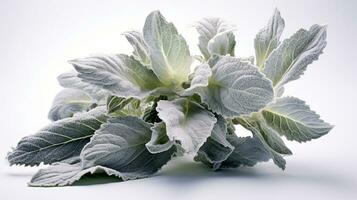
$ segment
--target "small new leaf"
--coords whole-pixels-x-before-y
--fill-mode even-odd
[[[228,55],[234,56],[234,49],[236,44],[235,37],[233,33],[235,27],[227,23],[219,18],[204,18],[195,25],[196,29],[199,34],[199,48],[202,54],[207,61],[212,55],[225,55],[230,54]]]

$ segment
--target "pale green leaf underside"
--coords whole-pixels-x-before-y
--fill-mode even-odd
[[[178,99],[173,101],[159,101],[156,109],[160,118],[166,125],[166,131],[168,136],[171,141],[179,141],[184,150],[188,153],[197,152],[200,147],[206,140],[210,135],[216,120],[215,116],[210,112],[200,105],[196,103],[186,99]]]
[[[145,67],[138,61],[133,58],[123,54],[111,55],[95,56],[81,59],[72,60],[70,62],[78,72],[78,77],[84,81],[93,84],[106,90],[120,97],[134,97],[140,99],[147,96],[154,90],[162,85],[153,72]]]
[[[321,137],[321,136],[326,134],[334,127],[320,119],[320,116],[313,111],[306,105],[304,101],[298,99],[293,97],[285,97],[279,99],[275,102],[269,105],[262,111],[262,115],[269,126],[281,135],[287,136],[285,137],[290,140],[294,140],[300,142],[304,142]]]
[[[145,24],[143,30],[144,40],[148,46],[151,63],[151,68],[164,85],[172,85],[176,86],[186,81],[187,81],[190,70],[190,66],[192,62],[188,46],[185,40],[177,31],[174,25],[166,21],[159,11],[155,11],[150,13],[146,19]]]
[[[254,43],[256,58],[257,65],[261,68],[263,68],[266,60],[269,56],[272,51],[278,46],[280,42],[279,40],[285,26],[285,24],[284,20],[281,16],[279,11],[276,8],[273,15],[269,20],[268,24],[262,29],[258,32],[255,38]]]
[[[48,118],[53,121],[55,121],[66,118],[71,117],[76,113],[81,112],[87,111],[91,107],[92,103],[93,103],[91,98],[85,93],[80,90],[74,89],[64,89],[58,93],[55,98],[53,102],[50,110],[48,114]]]
[[[272,52],[265,64],[264,70],[263,71],[266,75],[272,81],[275,88],[278,88],[289,82],[297,79],[303,74],[306,69],[307,65],[311,64],[315,60],[317,60],[319,56],[323,51],[326,45],[326,26],[313,25],[309,30],[301,29],[289,38],[283,41],[281,45],[276,49]]]
[[[270,81],[263,76],[256,67],[247,62],[242,61],[236,58],[228,56],[224,56],[216,62],[212,69],[212,74],[207,87],[198,87],[193,91],[201,96],[203,102],[208,105],[211,110],[219,114],[229,117],[237,116],[257,111],[261,109],[273,99],[273,89]]]
[[[61,161],[79,155],[83,147],[87,144],[94,133],[101,125],[101,124],[107,120],[105,107],[98,107],[86,113],[80,113],[71,118],[67,118],[54,122],[36,133],[35,135],[24,137],[13,151],[8,154],[7,158],[11,165],[16,164],[33,166],[41,163],[48,164]]]
[[[227,23],[223,20],[219,18],[205,18],[195,24],[196,29],[199,34],[199,42],[198,46],[202,54],[207,61],[212,55],[225,55],[230,54],[228,55],[234,56],[235,38],[233,31],[235,28],[234,26]]]
[[[155,154],[150,153],[144,145],[149,142],[151,137],[151,125],[136,117],[129,117],[110,118],[107,123],[103,124],[101,128],[95,133],[90,142],[84,148],[81,154],[82,166],[84,168],[92,167],[97,165],[113,169],[119,172],[123,180],[142,178],[152,175],[156,172],[171,159],[172,156],[176,149],[177,148],[173,147],[164,152]]]

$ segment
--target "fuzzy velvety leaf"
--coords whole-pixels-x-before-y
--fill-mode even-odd
[[[52,104],[52,106],[48,114],[48,118],[53,121],[55,121],[69,117],[71,117],[76,113],[86,111],[91,108],[92,103],[93,103],[91,98],[85,93],[79,90],[75,89],[63,89],[62,91],[57,94]]]
[[[189,50],[188,46],[185,40],[177,31],[174,25],[166,21],[159,11],[155,11],[150,13],[146,19],[143,31],[145,41],[148,46],[151,63],[151,67],[154,72],[161,81],[163,83],[166,85],[179,85],[184,82],[187,81],[190,70],[190,66],[192,61]]]
[[[107,118],[105,114],[106,112],[105,107],[98,107],[86,113],[80,113],[71,118],[66,118],[55,122],[37,132],[35,135],[28,136],[21,139],[16,148],[8,154],[7,158],[11,165],[16,164],[33,166],[42,163],[49,164],[70,158],[79,155],[83,147],[87,144],[94,133]]]
[[[233,31],[236,28],[219,18],[204,18],[196,24],[196,28],[199,34],[199,48],[205,59],[209,59],[213,55],[224,55],[228,54],[234,57],[235,38]]]
[[[272,52],[265,64],[265,66],[263,71],[270,80],[272,80],[274,87],[277,88],[281,87],[288,82],[298,79],[302,75],[306,69],[307,65],[311,64],[315,60],[317,60],[319,56],[323,51],[326,45],[326,26],[313,25],[309,30],[301,29],[298,31],[288,39],[284,40],[280,46]]]
[[[173,101],[164,101],[162,100],[158,102],[157,110],[159,116],[166,125],[166,131],[168,136],[171,141],[179,141],[184,150],[188,153],[193,152],[197,152],[200,147],[206,140],[210,135],[216,120],[215,116],[210,112],[200,105],[187,99],[177,99]]]
[[[166,151],[161,153],[153,154],[150,153],[144,145],[149,142],[151,137],[151,125],[136,117],[129,116],[127,117],[110,118],[107,123],[103,124],[101,128],[95,133],[90,142],[84,148],[81,155],[82,163],[82,167],[85,168],[92,167],[97,165],[113,169],[119,172],[122,179],[125,180],[148,177],[157,171],[170,160],[176,149],[175,147],[172,147]]]
[[[240,116],[238,115],[248,114],[259,110],[268,104],[273,98],[273,89],[270,80],[266,79],[263,74],[259,72],[258,68],[249,63],[233,57],[228,56],[224,56],[215,63],[212,69],[212,74],[207,87],[197,87],[192,90],[201,96],[203,102],[207,104],[212,111],[227,117]]]
[[[271,156],[270,152],[266,149],[259,139],[255,137],[238,137],[235,135],[228,135],[227,139],[234,148],[233,152],[232,152],[226,160],[222,162],[220,168],[234,168],[242,166],[253,166],[259,162],[265,162],[269,160],[270,160]]]
[[[263,146],[270,155],[274,162],[277,166],[284,170],[285,168],[286,162],[284,158],[282,157],[281,153],[286,154],[291,154],[291,152],[285,145],[281,139],[275,140],[275,139],[279,138],[277,137],[275,132],[268,131],[271,129],[266,129],[265,121],[263,119],[256,117],[244,117],[238,119],[240,124],[244,127],[252,132],[254,137],[259,139]]]
[[[193,77],[190,84],[190,87],[186,89],[183,93],[183,95],[193,95],[196,91],[199,88],[208,86],[209,82],[209,78],[211,77],[212,73],[210,66],[206,63],[205,63],[196,67],[194,73],[193,72]]]
[[[281,135],[287,136],[285,137],[290,140],[294,140],[300,142],[305,142],[314,139],[318,138],[328,133],[333,127],[333,126],[327,123],[320,119],[320,116],[310,109],[310,107],[303,101],[293,97],[285,97],[277,100],[276,102],[269,104],[266,108],[262,110],[262,114],[265,120],[269,126]]]
[[[283,31],[285,24],[284,20],[281,16],[279,11],[275,8],[273,16],[270,18],[268,23],[264,28],[259,31],[255,38],[254,43],[256,58],[257,65],[261,68],[263,68],[266,60],[269,56],[272,51],[279,45],[280,41],[280,37]]]
[[[219,169],[221,165],[230,155],[233,152],[234,148],[227,140],[226,138],[227,132],[227,127],[225,119],[221,116],[217,116],[217,121],[213,128],[211,135],[203,145],[202,145],[194,159],[196,160],[194,161],[200,161],[211,167],[215,170]]]
[[[160,82],[152,71],[144,66],[138,61],[133,58],[126,55],[121,54],[119,55],[109,55],[89,57],[89,58],[78,59],[70,61],[78,72],[78,77],[84,81],[102,88],[117,96],[126,98],[131,97],[139,98],[140,99],[147,96],[147,95],[162,84]]]
[[[147,44],[145,42],[142,33],[141,33],[137,31],[129,31],[124,33],[125,36],[134,49],[133,56],[134,56],[136,60],[140,61],[144,66],[150,66],[150,59],[149,57]]]
[[[100,166],[96,166],[84,169],[82,168],[80,163],[71,164],[65,163],[57,163],[44,169],[40,169],[32,178],[28,185],[34,187],[46,187],[63,186],[70,185],[77,181],[82,177],[87,174],[92,174],[105,173],[110,176],[116,176],[120,177],[120,173],[115,170],[108,168]]]
[[[105,98],[109,93],[105,90],[97,86],[83,81],[78,77],[78,73],[74,71],[64,73],[57,77],[58,82],[59,82],[62,87],[67,88],[77,89],[82,91],[89,95],[94,101],[99,101]]]

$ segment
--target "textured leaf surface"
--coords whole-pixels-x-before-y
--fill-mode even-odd
[[[323,51],[326,45],[326,26],[313,25],[308,31],[303,29],[301,29],[298,31],[288,39],[284,40],[280,46],[275,50],[271,54],[266,62],[265,66],[263,71],[270,80],[272,80],[274,87],[278,88],[282,86],[286,83],[297,79],[303,74],[306,69],[307,65],[311,64],[315,60],[317,60],[319,56]]]
[[[85,93],[79,90],[73,89],[63,89],[62,91],[57,94],[53,102],[50,110],[48,114],[48,118],[53,121],[55,121],[66,118],[71,117],[76,113],[86,111],[91,108],[92,102],[92,101],[90,97]]]
[[[196,160],[194,161],[200,161],[213,168],[213,170],[216,170],[220,168],[222,162],[224,162],[234,150],[234,146],[233,146],[228,142],[226,138],[227,132],[227,126],[225,121],[223,117],[219,116],[216,123],[213,128],[211,135],[203,145],[202,145],[194,159]]]
[[[183,94],[184,95],[191,95],[195,93],[195,90],[201,87],[205,87],[208,86],[209,82],[209,78],[211,77],[212,73],[210,66],[206,63],[205,63],[196,67],[193,77],[191,81],[190,87],[185,90]]]
[[[234,57],[235,38],[233,31],[236,28],[219,18],[204,18],[196,24],[196,29],[199,34],[199,48],[205,59],[209,59],[213,55],[224,55],[228,54]]]
[[[321,136],[326,134],[334,127],[320,119],[320,116],[313,111],[306,105],[304,101],[298,99],[293,97],[285,97],[279,99],[275,102],[267,106],[262,112],[262,114],[268,125],[275,130],[280,134],[286,136],[286,138],[290,140],[294,140],[300,142],[304,142],[321,137]]]
[[[106,112],[105,107],[98,107],[86,113],[82,113],[78,114],[73,117],[57,121],[42,129],[34,135],[25,137],[20,141],[15,149],[8,154],[7,158],[11,165],[16,164],[30,165],[31,166],[40,164],[42,162],[45,164],[49,164],[79,155],[82,149],[90,140],[95,131],[96,131],[107,118],[105,114]]]
[[[57,77],[58,82],[59,82],[62,87],[67,88],[77,89],[83,91],[89,95],[93,100],[98,101],[102,100],[103,99],[108,95],[107,91],[97,86],[83,81],[78,77],[78,73],[74,71],[64,73]]]
[[[220,167],[223,168],[234,168],[242,166],[253,166],[259,162],[265,162],[269,160],[270,160],[271,156],[270,152],[266,149],[259,139],[255,137],[238,137],[235,135],[228,135],[227,139],[234,148],[233,152],[230,155],[221,165]]]
[[[82,177],[87,174],[91,174],[104,173],[108,174],[110,176],[116,176],[120,177],[120,173],[115,170],[108,168],[100,166],[96,166],[84,169],[83,170],[80,163],[71,164],[65,163],[57,163],[44,169],[41,169],[34,175],[29,183],[28,182],[29,186],[38,187],[46,187],[63,186],[70,185],[77,181]]]
[[[137,31],[127,31],[129,32],[125,32],[124,34],[126,38],[133,47],[134,49],[133,56],[134,56],[136,60],[140,61],[144,66],[150,66],[150,59],[149,57],[147,44],[145,42],[142,33],[141,33]]]
[[[120,97],[131,97],[142,98],[148,95],[153,90],[162,85],[153,72],[145,67],[138,61],[126,55],[121,54],[119,55],[114,55],[96,56],[70,61],[78,72],[78,77],[84,81],[98,86]]]
[[[95,134],[83,150],[81,155],[82,161],[82,167],[86,168],[99,165],[100,166],[107,167],[116,170],[121,174],[121,179],[126,180],[147,177],[158,171],[158,170],[170,160],[176,148],[173,147],[166,151],[161,153],[153,154],[150,153],[145,146],[146,143],[150,141],[151,135],[150,125],[137,117],[129,117],[110,118],[106,124],[103,124],[101,128]]]
[[[261,68],[263,68],[266,60],[269,56],[272,51],[279,45],[281,35],[285,26],[285,23],[278,10],[276,8],[273,15],[270,19],[268,23],[264,28],[259,31],[255,38],[254,43],[256,58],[257,65]]]
[[[279,152],[279,151],[283,149],[289,153],[285,153],[287,154],[291,154],[291,152],[287,147],[286,148],[284,143],[280,143],[280,141],[275,141],[270,139],[274,138],[274,137],[268,134],[272,134],[274,132],[270,132],[263,128],[262,129],[262,124],[264,128],[264,126],[265,122],[255,117],[245,117],[239,119],[241,125],[252,132],[253,134],[253,138],[255,138],[259,139],[261,143],[266,150],[270,155],[274,162],[277,166],[284,170],[285,168],[286,162],[285,160]]]
[[[257,111],[261,109],[273,99],[273,89],[270,81],[263,76],[256,67],[247,62],[245,62],[233,57],[225,56],[220,59],[212,68],[212,75],[209,81],[208,87],[199,87],[193,90],[201,96],[203,102],[207,104],[214,112],[229,117],[237,116]]]
[[[210,135],[216,120],[215,116],[210,112],[200,105],[196,103],[186,99],[179,99],[172,101],[159,101],[157,107],[158,115],[166,125],[166,131],[168,136],[171,141],[179,141],[184,150],[188,153],[193,152],[197,152],[200,147],[206,140]]]
[[[184,38],[180,35],[178,33],[174,25],[166,21],[159,11],[155,11],[148,15],[146,19],[143,31],[144,39],[148,46],[151,62],[151,67],[154,72],[161,81],[166,85],[178,85],[183,82],[187,81],[190,70],[190,66],[192,61],[189,50],[188,46]]]

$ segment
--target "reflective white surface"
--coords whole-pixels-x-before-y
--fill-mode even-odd
[[[1,94],[0,112],[1,135],[0,144],[0,199],[100,199],[237,199],[357,199],[357,176],[355,170],[357,166],[357,141],[356,124],[357,80],[356,51],[357,44],[356,1],[257,1],[253,0],[245,1],[183,1],[98,1],[38,1],[0,0],[0,88]],[[304,100],[326,121],[336,125],[330,134],[310,143],[300,144],[291,142],[287,142],[294,155],[287,157],[287,170],[281,171],[270,162],[260,164],[253,168],[216,172],[211,172],[200,164],[191,162],[189,158],[176,160],[167,166],[158,174],[151,178],[126,182],[118,182],[112,178],[87,179],[78,184],[87,186],[76,186],[60,188],[32,188],[25,186],[37,168],[9,167],[4,159],[11,146],[15,146],[19,139],[35,132],[48,123],[47,114],[53,98],[60,89],[56,81],[56,76],[72,68],[66,61],[74,58],[87,56],[94,53],[131,53],[131,48],[121,33],[131,29],[141,29],[146,16],[150,11],[159,9],[169,21],[174,22],[178,29],[186,38],[190,46],[192,54],[198,54],[197,35],[192,27],[193,23],[203,17],[210,16],[221,17],[237,25],[236,37],[237,41],[236,56],[254,55],[253,40],[257,31],[266,24],[275,7],[279,8],[287,24],[282,38],[288,37],[301,27],[307,28],[314,23],[328,24],[328,45],[318,61],[309,66],[302,78],[287,85],[285,94],[298,97]]]

